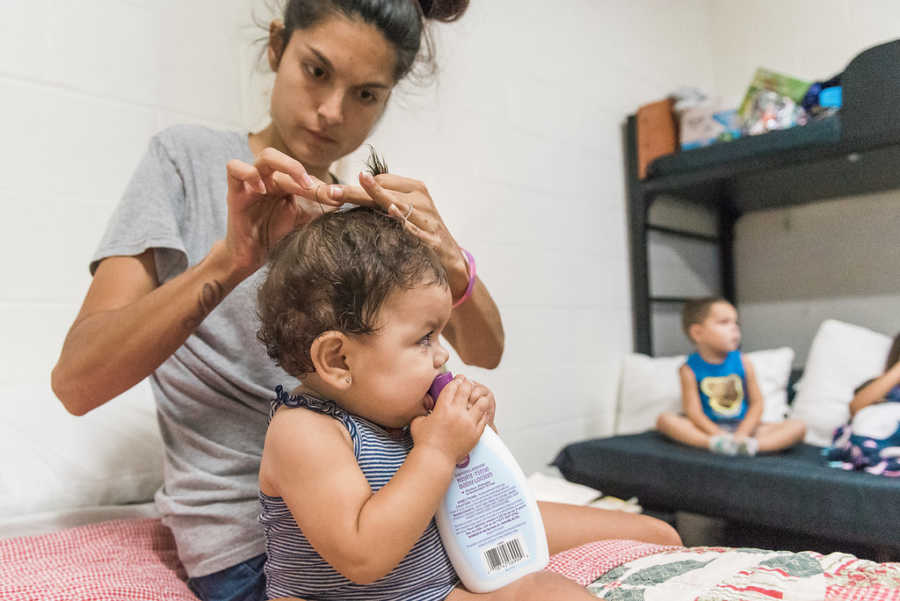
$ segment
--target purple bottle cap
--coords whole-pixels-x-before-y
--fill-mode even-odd
[[[453,378],[453,374],[449,372],[445,372],[437,375],[429,389],[428,393],[435,402],[443,389]]]

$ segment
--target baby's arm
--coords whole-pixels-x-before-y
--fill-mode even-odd
[[[735,438],[747,438],[753,436],[760,422],[764,406],[764,402],[752,362],[748,360],[745,356],[741,356],[744,370],[744,378],[747,389],[745,392],[748,400],[748,408],[745,417],[739,425],[735,433]]]
[[[688,419],[702,431],[711,436],[716,434],[720,431],[717,425],[708,418],[702,409],[696,378],[693,371],[688,365],[684,364],[679,370],[682,392],[682,398],[683,410]]]
[[[317,552],[339,572],[352,581],[363,584],[372,582],[390,572],[407,554],[428,526],[450,482],[456,461],[474,446],[485,425],[487,400],[481,398],[467,411],[467,405],[472,385],[458,378],[446,386],[432,415],[415,419],[413,429],[416,443],[403,465],[382,489],[373,493],[354,456],[349,436],[341,424],[329,417],[307,411],[280,411],[271,422],[266,442],[260,480],[285,500],[295,520]]]
[[[859,411],[867,406],[881,402],[890,391],[892,389],[900,383],[900,362],[897,362],[883,374],[861,389],[855,394],[849,406],[851,417]]]

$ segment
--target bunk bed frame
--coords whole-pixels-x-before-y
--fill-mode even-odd
[[[655,303],[684,303],[686,297],[654,296],[650,290],[648,240],[649,232],[703,241],[718,247],[722,295],[737,305],[733,255],[734,225],[741,215],[751,211],[810,203],[829,198],[900,188],[900,39],[864,51],[851,61],[842,75],[844,105],[840,113],[808,125],[661,157],[649,165],[647,179],[638,178],[636,116],[629,116],[626,125],[627,183],[633,301],[635,351],[653,356],[652,308]],[[649,212],[654,201],[663,195],[703,205],[717,214],[717,235],[710,235],[650,223]]]
[[[853,58],[842,75],[844,105],[839,114],[809,125],[661,157],[649,165],[647,179],[638,178],[636,116],[629,116],[626,127],[627,165],[635,347],[638,352],[653,355],[652,306],[656,303],[680,303],[687,299],[651,295],[649,276],[648,234],[652,232],[704,241],[719,248],[722,294],[736,304],[732,239],[736,220],[749,211],[809,203],[822,199],[900,188],[900,39],[868,49]],[[672,515],[677,511],[699,513],[798,535],[825,537],[847,544],[866,544],[879,559],[900,558],[900,543],[896,529],[884,526],[900,524],[900,480],[828,468],[817,447],[802,444],[781,454],[748,459],[725,457],[678,445],[653,432],[580,441],[564,447],[553,462],[567,479],[625,499],[636,495],[644,507],[659,516]],[[648,212],[654,201],[664,195],[703,205],[717,214],[717,235],[708,235],[649,223]]]

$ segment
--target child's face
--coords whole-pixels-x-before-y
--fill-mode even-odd
[[[692,329],[694,336],[694,341],[699,348],[721,353],[726,353],[736,350],[739,346],[741,339],[741,333],[738,321],[738,315],[736,310],[730,303],[718,302],[712,305],[706,318],[700,324],[696,324]]]
[[[353,353],[347,358],[352,378],[352,385],[344,402],[347,410],[386,427],[404,427],[416,417],[426,415],[433,405],[427,392],[433,380],[450,355],[439,343],[439,335],[449,319],[451,311],[451,295],[448,288],[436,285],[431,285],[393,292],[382,307],[377,320],[378,329],[374,334],[353,338]]]

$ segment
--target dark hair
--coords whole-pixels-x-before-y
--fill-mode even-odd
[[[395,291],[425,285],[449,286],[444,268],[435,253],[417,237],[406,230],[402,222],[374,209],[359,207],[350,210],[328,213],[289,234],[277,244],[270,255],[268,275],[258,291],[258,313],[261,324],[256,336],[265,344],[268,355],[290,374],[297,377],[315,371],[310,354],[312,342],[323,332],[334,330],[350,335],[367,335],[377,331],[377,317],[387,298]]]
[[[731,304],[728,300],[723,297],[704,297],[702,298],[690,299],[685,304],[682,310],[682,327],[685,334],[689,339],[691,338],[689,330],[692,325],[701,324],[709,314],[711,307],[715,304],[721,302]]]
[[[352,19],[358,19],[377,28],[396,49],[397,59],[394,74],[395,82],[403,79],[411,70],[424,40],[426,46],[421,60],[429,72],[434,72],[434,47],[425,25],[426,20],[449,22],[457,20],[467,9],[469,0],[288,0],[283,12],[284,29],[282,35],[283,48],[287,46],[293,31],[306,29],[317,24],[330,15],[340,14]]]
[[[894,338],[890,347],[885,365],[884,372],[889,371],[900,359],[900,332]],[[878,378],[870,378],[855,388],[853,392],[854,396]]]
[[[888,355],[885,367],[885,371],[890,370],[900,359],[900,332],[894,338],[890,349]]]

